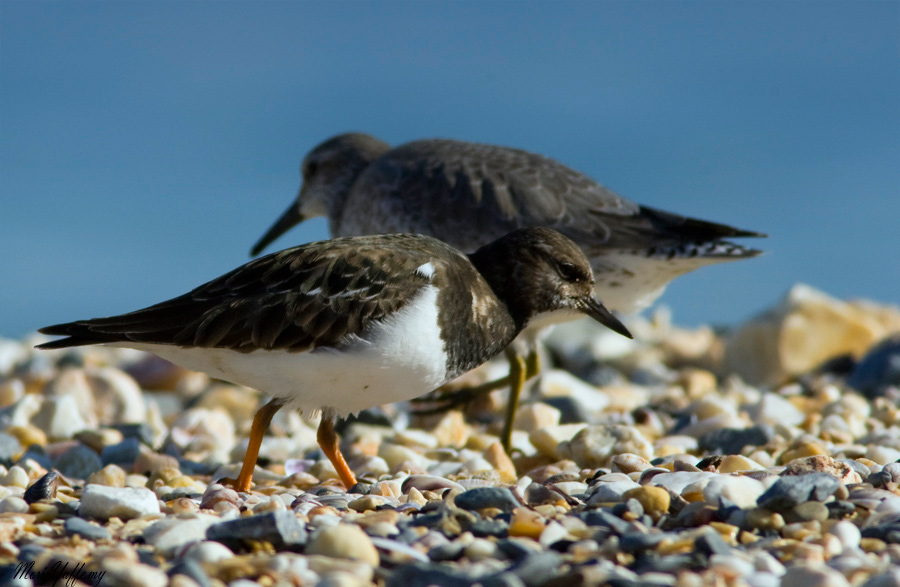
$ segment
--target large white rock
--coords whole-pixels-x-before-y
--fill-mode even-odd
[[[105,520],[115,516],[125,520],[140,517],[147,514],[156,514],[160,513],[159,503],[155,494],[147,488],[119,488],[93,484],[88,484],[82,492],[81,501],[78,512],[79,516]]]

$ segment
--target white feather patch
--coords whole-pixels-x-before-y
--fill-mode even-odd
[[[307,352],[269,351],[265,350],[243,353],[228,349],[206,348],[181,348],[177,346],[135,343],[115,344],[151,352],[191,370],[206,372],[211,376],[257,389],[269,395],[287,399],[289,407],[308,411],[330,409],[341,416],[379,405],[410,399],[429,392],[447,381],[446,354],[438,326],[437,287],[425,286],[400,310],[350,340],[347,349],[322,348]]]

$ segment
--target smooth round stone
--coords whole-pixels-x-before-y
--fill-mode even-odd
[[[844,549],[850,549],[859,547],[861,537],[861,531],[855,524],[849,521],[839,521],[832,526],[827,532],[837,537]]]
[[[581,423],[573,424],[562,424],[558,426],[547,427],[536,430],[528,435],[529,442],[532,444],[539,454],[549,457],[559,459],[564,458],[560,451],[563,443],[571,439],[582,430],[586,428],[585,424]]]
[[[565,481],[563,482],[555,483],[554,487],[567,495],[571,496],[583,494],[588,491],[588,486],[586,483],[575,481]]]
[[[500,487],[479,487],[463,492],[455,497],[455,503],[457,507],[467,510],[479,510],[487,508],[497,508],[505,512],[510,512],[520,505],[518,501],[509,489]]]
[[[21,467],[17,465],[11,467],[7,473],[0,482],[1,485],[7,486],[18,487],[24,489],[28,487],[29,479],[27,472]]]
[[[89,484],[95,484],[113,487],[125,487],[126,473],[120,466],[110,464],[89,476],[87,482]]]
[[[761,508],[757,508],[748,511],[746,515],[747,523],[753,528],[765,531],[770,530],[778,531],[785,526],[785,520],[781,514]]]
[[[492,558],[497,558],[498,550],[495,544],[489,540],[482,538],[477,538],[464,547],[463,554],[473,562],[476,562]]]
[[[771,425],[777,425],[798,426],[806,419],[806,415],[796,407],[789,400],[774,393],[765,393],[758,404],[747,407],[747,411],[751,421],[758,423],[763,423]]]
[[[160,513],[159,503],[155,494],[147,488],[118,488],[99,485],[87,485],[82,492],[80,506],[78,511],[80,516],[105,520],[115,516],[125,520],[140,517],[147,514],[156,514]]]
[[[0,432],[0,461],[8,462],[12,461],[22,452],[23,448],[18,438],[10,434],[4,432]]]
[[[781,587],[781,577],[772,573],[761,571],[755,571],[743,577],[749,587]]]
[[[100,424],[105,425],[112,424],[144,422],[147,418],[147,410],[143,395],[138,385],[129,375],[113,367],[106,367],[88,372],[88,381],[95,400],[94,409]]]
[[[201,541],[193,544],[185,551],[184,558],[188,559],[200,564],[209,563],[214,563],[234,557],[234,553],[227,547],[219,542],[211,541]]]
[[[115,464],[129,470],[135,470],[143,473],[143,472],[150,470],[145,468],[143,462],[139,468],[134,468],[137,459],[141,453],[141,447],[140,442],[137,438],[131,437],[123,440],[117,443],[104,446],[100,455],[104,464]]]
[[[702,471],[697,472],[678,471],[680,472],[669,472],[661,473],[652,477],[649,482],[650,484],[666,488],[676,494],[681,495],[685,489],[696,484],[705,484],[718,475],[714,473]]]
[[[722,461],[717,469],[719,473],[732,473],[745,471],[764,470],[764,467],[754,461],[753,460],[741,455],[728,455],[723,457]]]
[[[409,429],[398,432],[394,437],[394,441],[402,445],[409,447],[416,447],[428,449],[434,449],[438,447],[437,439],[427,431],[418,429]]]
[[[19,379],[9,379],[0,383],[0,407],[5,407],[10,406],[23,397],[25,393],[25,384]]]
[[[26,448],[36,444],[40,446],[46,446],[48,442],[47,436],[45,432],[39,428],[30,424],[16,425],[10,426],[5,429],[5,433],[16,437],[22,447]]]
[[[537,402],[539,403],[527,404],[522,406],[517,410],[515,418],[515,425],[517,429],[530,433],[542,428],[560,425],[561,414],[560,410],[545,403]]]
[[[148,565],[120,559],[105,559],[103,568],[107,574],[105,578],[113,584],[118,585],[127,585],[137,587],[166,587],[169,581],[165,572],[160,569]]]
[[[900,336],[896,335],[883,341],[870,350],[856,366],[847,379],[847,384],[870,397],[875,397],[884,393],[885,388],[891,385],[900,386]]]
[[[0,500],[0,513],[27,513],[29,510],[29,504],[22,498],[14,496],[9,496]]]
[[[85,479],[102,468],[103,465],[99,455],[92,449],[84,445],[79,443],[61,456],[54,464],[55,466],[64,476],[79,479]]]
[[[593,491],[589,500],[589,505],[618,502],[622,501],[626,493],[642,486],[630,479],[625,481],[618,481],[599,483],[593,486]]]
[[[32,419],[32,423],[46,432],[49,439],[62,440],[72,438],[76,433],[96,426],[96,422],[89,422],[82,413],[78,400],[72,394],[52,397],[44,397],[40,410]]]
[[[758,500],[758,505],[763,508],[779,511],[789,510],[804,502],[812,500],[817,501],[823,501],[833,494],[841,487],[841,482],[833,476],[826,473],[810,473],[802,475],[781,477],[772,485],[766,491]]]
[[[631,453],[649,460],[653,457],[653,447],[636,428],[614,424],[610,425],[589,426],[577,433],[571,440],[561,443],[559,451],[563,456],[574,461],[581,467],[593,469],[608,466],[613,456],[623,453]]]
[[[782,585],[794,585],[798,587],[850,587],[848,580],[839,572],[824,566],[814,568],[810,567],[797,565],[789,567],[782,578]]]
[[[95,541],[109,539],[110,537],[109,531],[105,528],[89,522],[79,517],[71,517],[66,520],[64,524],[64,528],[67,535],[77,535],[89,540]]]
[[[304,551],[308,555],[321,555],[336,558],[360,561],[376,567],[379,563],[379,555],[370,538],[357,525],[341,524],[337,526],[328,527],[317,530],[312,536]]]
[[[797,505],[790,513],[789,518],[793,521],[810,521],[815,520],[821,522],[829,518],[829,510],[822,502],[812,502],[807,502]]]
[[[702,489],[703,498],[705,502],[716,506],[729,502],[743,509],[755,508],[758,498],[765,492],[765,486],[759,481],[750,477],[726,475],[719,475],[709,479]]]
[[[881,465],[886,465],[900,460],[900,450],[884,446],[876,445],[870,445],[865,456],[869,459]]]
[[[737,554],[712,554],[709,559],[709,565],[711,569],[719,571],[724,571],[729,574],[740,577],[745,577],[751,574],[755,570],[753,563],[746,558]]]
[[[749,553],[754,566],[759,571],[772,574],[779,577],[783,575],[785,571],[785,566],[776,558],[771,553],[761,550],[756,550]]]
[[[712,395],[692,401],[685,411],[689,414],[695,416],[697,420],[702,420],[708,418],[725,414],[730,415],[737,415],[737,408],[732,402],[725,398],[717,395]]]
[[[900,586],[900,569],[893,568],[879,574],[872,575],[866,582],[862,584],[862,587],[896,587]]]
[[[669,493],[664,488],[657,486],[642,486],[626,492],[623,496],[624,499],[636,499],[641,505],[647,514],[656,519],[668,512],[671,498]]]
[[[613,457],[611,463],[613,471],[617,471],[625,473],[641,472],[653,466],[647,458],[632,454],[627,453],[617,455]]]
[[[216,516],[196,514],[194,515],[170,516],[153,523],[143,531],[143,538],[146,543],[151,545],[165,557],[170,557],[179,549],[187,544],[205,539],[207,528],[221,520]]]
[[[679,434],[688,436],[700,439],[721,429],[737,429],[744,428],[747,424],[744,419],[735,414],[724,413],[708,417],[678,429]]]
[[[391,471],[399,471],[406,463],[410,463],[422,469],[428,468],[429,460],[424,456],[412,448],[402,445],[384,442],[378,447],[378,456],[383,459]]]

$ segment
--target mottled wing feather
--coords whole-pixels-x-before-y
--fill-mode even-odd
[[[369,167],[357,181],[346,209],[341,234],[384,232],[420,232],[469,248],[489,242],[515,229],[527,226],[545,226],[553,228],[574,239],[587,250],[641,248],[703,241],[736,236],[760,236],[724,225],[700,221],[643,207],[614,193],[583,174],[547,157],[506,147],[437,139],[407,143],[387,153]],[[368,213],[349,212],[355,205],[364,208]],[[373,213],[370,202],[380,202],[380,207]]]
[[[440,246],[430,239],[405,235],[360,238],[353,241],[341,239],[302,246],[262,257],[174,299],[131,313],[113,317],[73,322],[41,329],[44,334],[66,335],[70,338],[43,344],[42,348],[59,348],[84,344],[127,342],[225,348],[248,352],[259,348],[298,351],[341,344],[347,336],[362,333],[369,323],[383,319],[403,306],[428,280],[415,272],[416,268],[429,260],[429,247]]]

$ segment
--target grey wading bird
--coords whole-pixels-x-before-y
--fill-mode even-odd
[[[672,279],[706,265],[755,257],[761,252],[722,240],[733,237],[763,237],[760,233],[691,218],[637,204],[610,191],[583,174],[549,158],[513,148],[441,139],[418,140],[395,147],[366,134],[348,133],[326,140],[307,154],[301,165],[302,186],[296,199],[252,249],[254,256],[287,231],[309,217],[327,216],[332,237],[401,232],[431,235],[467,253],[516,229],[531,226],[551,227],[575,241],[591,260],[598,295],[611,310],[625,314],[637,312],[655,302]],[[537,353],[531,352],[527,363],[511,350],[510,397],[502,439],[505,448],[509,450],[514,415],[520,392],[520,371],[525,370],[525,379],[538,372]]]

